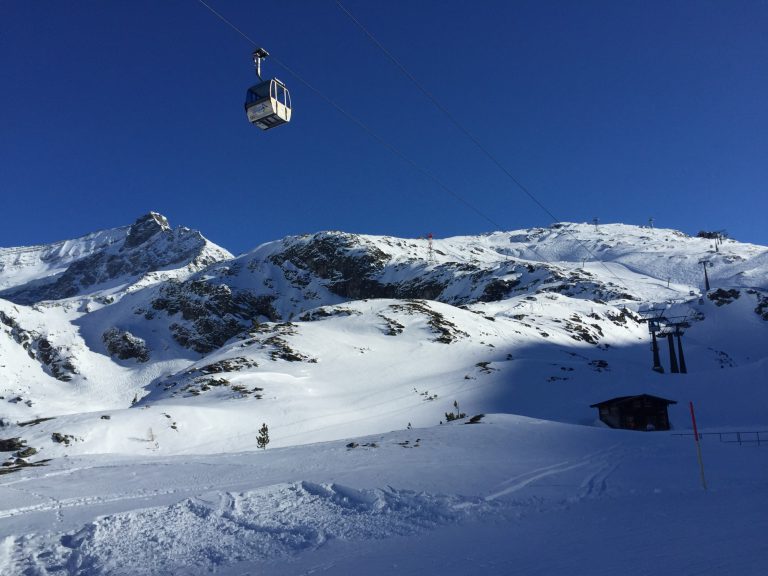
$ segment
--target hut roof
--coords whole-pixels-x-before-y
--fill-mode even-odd
[[[619,405],[632,402],[638,399],[650,399],[660,403],[664,403],[667,405],[678,403],[676,401],[663,398],[656,396],[645,394],[639,394],[641,395],[624,396],[615,398],[591,405],[592,408],[598,408],[609,405]]]

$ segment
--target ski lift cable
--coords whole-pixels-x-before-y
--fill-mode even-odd
[[[340,0],[334,0],[337,6],[365,35],[371,42],[381,50],[384,54],[448,119],[466,137],[524,193],[556,223],[561,222],[543,203],[498,160],[494,154],[467,129],[456,118],[436,97],[419,82],[416,78],[352,13]],[[569,229],[565,228],[566,232],[595,260],[599,262],[619,283],[623,285],[621,279],[601,261],[592,250]]]
[[[374,139],[417,171],[434,182],[444,191],[488,222],[498,230],[504,229],[501,225],[456,192],[431,172],[417,163],[398,148],[383,138],[360,119],[350,113],[335,101],[326,95],[292,68],[275,56],[271,56],[272,60],[318,96]],[[465,129],[450,114],[432,95],[428,93],[402,65],[398,65],[416,84],[445,114],[449,116],[457,127],[469,137],[524,191],[557,223],[557,218],[542,204],[518,181]],[[204,0],[198,0],[199,3],[254,46],[259,46],[254,40],[228,19],[212,7]],[[566,232],[570,235],[622,285],[621,279],[591,252],[571,231],[566,228]],[[546,263],[549,259],[543,256],[534,248],[529,249]],[[377,42],[386,53],[389,53]],[[394,56],[389,56],[395,61]],[[374,37],[367,33],[372,38]]]
[[[331,98],[326,95],[312,84],[307,81],[291,68],[276,59],[274,60],[305,86],[314,92],[323,100],[347,118],[374,139],[417,171],[434,182],[442,189],[495,227],[501,231],[502,226],[456,192],[433,173],[416,162],[395,145],[386,140],[357,117],[353,115]]]
[[[468,138],[533,201],[556,222],[556,217],[518,180],[491,154],[489,150],[450,113],[431,92],[426,89],[400,61],[353,15],[340,1],[336,0],[336,4],[390,60],[455,126],[460,131]]]
[[[322,91],[305,79],[292,68],[272,54],[270,58],[306,87],[369,135],[379,143],[423,175],[434,182],[442,189],[497,229],[501,230],[502,226],[456,192],[433,173],[420,165],[393,144],[386,140],[361,120],[346,110],[334,100],[326,95]],[[259,46],[254,40],[228,19],[212,7],[204,0],[197,1],[235,31],[255,46]]]
[[[252,44],[258,47],[257,43],[229,20],[203,0],[198,0],[198,2],[208,9],[208,10],[225,23],[242,36]]]

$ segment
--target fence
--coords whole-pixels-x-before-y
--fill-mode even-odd
[[[703,440],[705,436],[717,437],[721,443],[738,443],[739,445],[748,444],[753,444],[760,446],[764,444],[768,445],[768,431],[737,431],[733,432],[699,432],[699,439]],[[674,433],[675,436],[694,436],[694,433]]]

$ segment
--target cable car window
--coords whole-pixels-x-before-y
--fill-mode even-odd
[[[247,97],[247,101],[250,103],[269,97],[269,83],[263,83],[258,85],[252,86],[248,91]]]

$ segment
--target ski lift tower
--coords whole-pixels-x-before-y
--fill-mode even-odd
[[[657,334],[658,337],[662,338],[666,337],[668,341],[670,360],[670,373],[676,374],[680,372],[674,345],[674,331],[666,324]]]
[[[689,328],[690,324],[683,319],[682,321],[670,322],[667,325],[667,329],[670,333],[668,336],[670,348],[671,352],[673,347],[672,342],[672,338],[675,337],[677,341],[677,347],[679,366],[679,372],[683,374],[687,374],[687,369],[684,356],[681,338],[684,333],[685,329]]]
[[[709,292],[710,286],[709,280],[707,272],[707,267],[711,267],[713,265],[712,261],[707,259],[703,259],[698,262],[703,265],[704,270],[705,288],[706,292]]]
[[[643,321],[647,323],[652,340],[652,345],[653,363],[652,370],[659,373],[665,373],[661,364],[660,359],[657,335],[662,329],[662,324],[665,319],[663,315],[665,308],[654,308],[639,312],[644,317]]]

